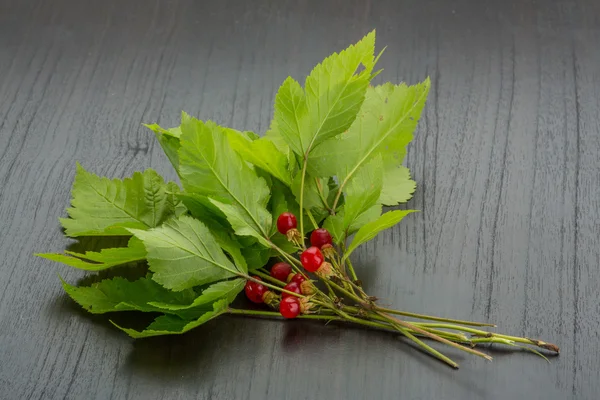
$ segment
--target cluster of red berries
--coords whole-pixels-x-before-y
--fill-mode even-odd
[[[326,275],[330,273],[332,267],[327,263],[321,250],[332,249],[332,238],[329,232],[322,227],[313,231],[310,236],[311,247],[303,251],[300,258],[303,267],[308,271]],[[314,293],[315,289],[311,281],[307,280],[303,274],[298,273],[293,274],[291,264],[280,262],[272,266],[270,273],[271,277],[285,283],[284,290],[302,295],[310,295]],[[297,297],[283,291],[279,305],[279,311],[284,318],[295,318],[308,307]],[[246,297],[255,303],[266,303],[270,304],[274,296],[265,285],[253,281],[247,281],[245,288]],[[285,211],[277,218],[277,228],[280,233],[289,237],[289,231],[297,229],[297,220],[295,215]],[[260,277],[254,276],[256,280],[261,281]]]
[[[299,295],[309,295],[313,293],[312,283],[305,278],[302,274],[293,274],[291,266],[283,261],[273,266],[270,273],[272,277],[283,282],[287,282],[283,289],[289,292],[297,293]],[[279,310],[282,316],[286,318],[296,318],[301,312],[303,307],[299,298],[286,292],[282,292],[281,300],[279,303]],[[266,303],[270,303],[272,294],[267,287],[257,282],[251,281],[247,281],[245,288],[245,293],[249,300],[257,304]],[[254,279],[261,281],[260,277],[254,275]]]

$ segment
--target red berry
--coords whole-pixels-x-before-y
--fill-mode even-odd
[[[316,272],[325,259],[319,248],[314,246],[310,247],[301,254],[301,262],[303,266],[307,271],[312,272]]]
[[[300,286],[306,279],[302,274],[298,273],[292,277],[290,282],[292,282],[296,283]]]
[[[290,282],[282,289],[299,294],[302,294],[299,283],[294,282]],[[282,298],[284,298],[292,296],[293,295],[283,292],[282,293]]]
[[[253,302],[259,304],[263,303],[263,295],[269,290],[264,285],[248,280],[245,286],[245,293],[248,299]],[[261,280],[258,276],[254,276],[255,279]]]
[[[277,263],[271,268],[270,275],[274,278],[283,282],[287,282],[287,279],[292,270],[292,268],[290,264],[284,262],[281,262]]]
[[[294,318],[298,316],[300,312],[300,303],[297,297],[291,296],[282,299],[280,303],[280,312],[283,317],[288,318]]]
[[[290,229],[295,229],[297,226],[297,220],[295,215],[289,212],[285,212],[280,214],[277,220],[277,228],[280,233],[285,235]]]
[[[332,238],[330,234],[327,229],[321,228],[314,230],[311,234],[310,239],[311,245],[320,248],[322,248],[323,245],[332,243]]]

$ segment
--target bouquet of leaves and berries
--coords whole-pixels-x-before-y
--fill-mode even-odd
[[[64,290],[80,305],[93,314],[133,310],[159,314],[144,331],[117,326],[134,338],[183,333],[224,314],[337,321],[401,334],[426,351],[455,368],[457,364],[421,339],[431,339],[490,360],[476,345],[494,343],[525,348],[544,357],[535,347],[558,353],[558,347],[543,341],[492,333],[481,328],[495,325],[427,316],[383,307],[362,286],[349,257],[357,248],[414,211],[386,209],[408,201],[417,187],[402,162],[427,98],[430,80],[413,86],[388,84],[373,86],[369,83],[377,75],[374,31],[354,45],[323,60],[306,78],[304,87],[289,76],[276,93],[274,115],[270,128],[263,136],[198,120],[184,113],[179,127],[167,129],[148,124],[177,172],[182,188],[149,169],[122,180],[97,177],[78,164],[68,217],[60,220],[68,237],[76,238],[95,236],[130,238],[125,246],[81,253],[47,254],[38,255],[87,271],[126,270],[123,266],[138,262],[146,272],[137,281],[115,276],[87,286],[73,286],[63,281]],[[250,301],[264,305],[264,310],[231,308],[230,304],[243,290]]]

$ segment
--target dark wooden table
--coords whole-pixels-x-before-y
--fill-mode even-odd
[[[40,1],[0,0],[0,399],[50,399],[597,399],[599,394],[600,254],[600,2],[593,0],[565,1],[524,0],[340,1]],[[409,310],[459,318],[495,321],[504,332],[543,338],[561,345],[563,353],[548,364],[529,353],[493,350],[493,363],[447,350],[462,366],[457,372],[416,350],[392,335],[296,321],[287,323],[224,317],[182,336],[133,341],[106,322],[107,318],[86,316],[63,293],[56,273],[74,282],[83,274],[31,255],[38,251],[61,251],[66,245],[57,220],[67,207],[76,159],[94,172],[118,178],[151,166],[171,179],[175,176],[154,138],[139,123],[157,121],[168,126],[177,124],[181,110],[230,126],[264,132],[269,124],[275,91],[288,74],[301,80],[321,58],[355,41],[376,27],[379,47],[387,46],[379,80],[415,82],[431,75],[431,97],[406,160],[420,186],[409,206],[423,210],[354,254],[367,288],[391,304]]]

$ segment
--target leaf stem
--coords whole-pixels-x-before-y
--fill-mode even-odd
[[[432,333],[418,326],[385,314],[385,313],[378,311],[375,313],[385,318],[391,322],[394,323],[394,322],[405,328],[407,328],[422,334],[432,339],[448,345],[461,350],[481,357],[487,360],[492,360],[492,357],[486,354],[476,350],[469,348],[446,339]]]
[[[318,189],[318,193],[321,200],[326,209],[330,214],[334,214],[333,210],[330,208],[326,198],[324,197],[323,188],[320,181],[319,182],[319,178],[315,178],[315,181]]]
[[[495,324],[476,322],[444,318],[427,315],[408,312],[391,309],[377,306],[377,309],[381,311],[389,314],[393,314],[420,319],[458,324],[470,326],[485,327],[496,327]]]
[[[227,313],[236,315],[257,316],[276,318],[279,319],[284,319],[279,312],[269,311],[252,310],[240,309],[228,308]],[[298,318],[305,319],[322,320],[326,320],[343,321],[343,318],[332,315],[303,314],[305,315],[298,315],[297,319]]]
[[[330,280],[328,282],[332,287],[340,292],[349,298],[355,301],[362,306],[369,308],[368,307],[368,303],[367,303],[363,300],[353,293],[338,285],[334,282]]]
[[[497,338],[514,342],[526,344],[535,346],[558,353],[560,352],[559,347],[553,344],[538,340],[495,333],[471,328],[452,324],[428,323],[414,323],[421,327],[434,328],[449,329],[463,332],[470,333],[479,338]],[[470,339],[473,341],[477,340],[478,342],[482,342],[481,340],[475,339]]]
[[[348,267],[348,271],[349,271],[351,276],[354,281],[358,280],[358,278],[356,274],[352,264],[349,258],[346,258],[345,261],[346,262]]]
[[[319,228],[318,224],[314,218],[310,210],[306,210],[306,212],[310,219],[314,227],[314,229],[318,229]]]
[[[264,273],[259,270],[254,270],[253,273],[261,277],[262,278],[267,280],[281,287],[284,287],[285,285],[286,284],[274,278],[269,275]]]
[[[303,165],[301,173],[300,199],[299,203],[300,213],[300,234],[304,241],[304,237],[305,239],[304,230],[303,218],[304,210],[303,206],[305,179],[307,166],[308,156],[308,150],[304,156]]]

